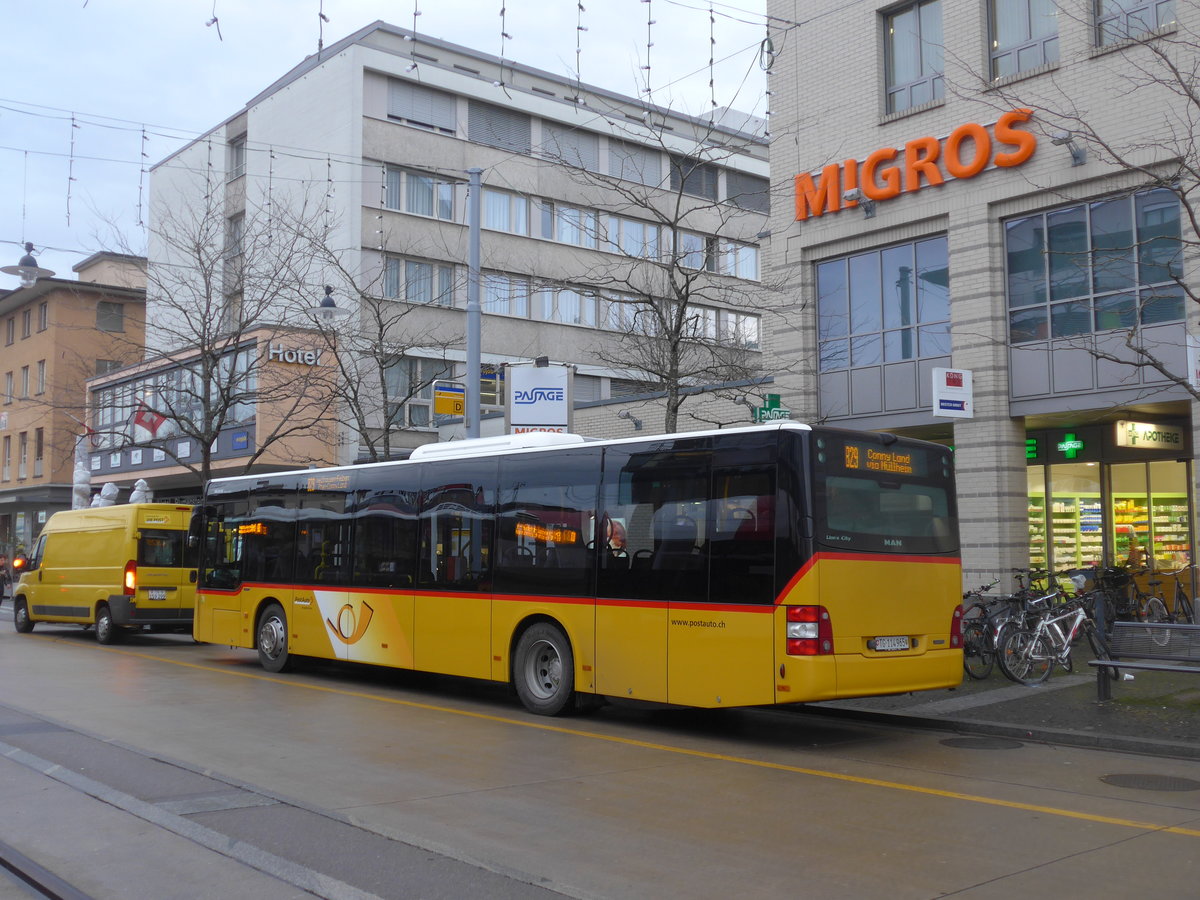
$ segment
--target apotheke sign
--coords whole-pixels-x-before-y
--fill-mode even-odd
[[[1181,450],[1184,446],[1184,436],[1182,428],[1151,423],[1145,423],[1121,420],[1117,422],[1116,444],[1120,447],[1134,447],[1146,449]]]

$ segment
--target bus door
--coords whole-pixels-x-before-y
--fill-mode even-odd
[[[491,677],[492,558],[497,472],[497,459],[452,459],[424,468],[419,519],[418,582],[414,607],[415,665],[418,670],[485,679]]]
[[[694,517],[696,501],[705,496],[708,464],[707,455],[685,456],[675,451],[676,440],[666,440],[647,445],[606,447],[604,454],[601,495],[602,516],[599,531],[603,544],[599,553],[596,616],[596,691],[606,695],[665,702],[668,695],[668,602],[691,576],[691,559],[699,533]]]
[[[419,497],[419,467],[414,464],[398,467],[375,468],[367,466],[358,471],[352,513],[354,522],[353,569],[350,578],[351,608],[356,611],[356,627],[363,629],[363,637],[347,646],[350,661],[408,668],[414,667],[414,632],[415,576],[417,565],[417,517]]]
[[[291,649],[293,653],[349,660],[351,646],[363,639],[371,620],[371,608],[352,598],[348,588],[351,570],[351,517],[347,511],[351,472],[301,477],[299,488],[296,534],[295,592],[292,606]]]
[[[686,481],[681,479],[672,487],[676,498],[664,504],[671,518],[697,523],[698,533],[684,561],[676,561],[674,571],[659,573],[660,589],[669,599],[668,660],[669,702],[704,707],[769,704],[774,702],[774,668],[775,474],[770,459],[775,443],[773,434],[748,436],[732,446],[723,445],[714,452],[711,481],[702,469]]]

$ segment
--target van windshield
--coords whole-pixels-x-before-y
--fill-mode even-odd
[[[176,530],[142,529],[138,547],[138,564],[143,566],[158,567],[180,567],[184,565],[185,532]]]

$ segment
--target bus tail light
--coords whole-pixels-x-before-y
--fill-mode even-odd
[[[787,654],[801,656],[833,654],[832,628],[829,614],[823,606],[788,606],[786,610],[787,634]]]
[[[137,578],[137,564],[135,560],[131,560],[126,563],[124,570],[123,585],[123,591],[125,595],[132,596],[136,594]]]
[[[962,648],[962,628],[963,606],[960,604],[956,606],[953,614],[950,633],[950,641],[951,647],[958,648]]]

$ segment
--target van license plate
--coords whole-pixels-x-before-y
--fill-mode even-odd
[[[150,588],[148,591],[148,599],[153,600],[165,600],[167,593],[165,589],[161,588]]]
[[[906,650],[910,649],[910,640],[908,636],[883,636],[875,638],[874,645],[875,651],[893,651]]]

